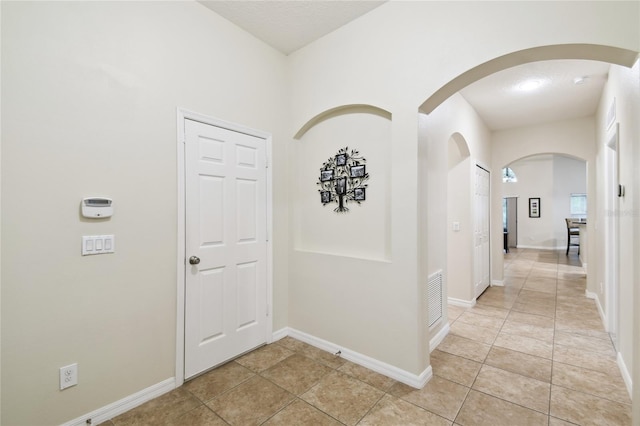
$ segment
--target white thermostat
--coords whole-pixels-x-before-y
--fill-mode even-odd
[[[89,198],[84,198],[82,201],[82,216],[89,218],[105,218],[109,217],[113,215],[113,204],[112,199],[100,197],[91,197]]]

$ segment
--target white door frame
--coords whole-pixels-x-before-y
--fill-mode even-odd
[[[176,356],[175,387],[181,386],[184,382],[185,290],[186,255],[185,250],[186,235],[185,228],[186,223],[185,214],[185,173],[186,169],[184,148],[185,140],[185,120],[188,119],[233,131],[264,139],[266,144],[267,170],[267,260],[266,268],[267,272],[266,283],[267,299],[266,342],[271,343],[273,339],[273,315],[272,311],[273,301],[273,274],[272,217],[273,208],[272,201],[272,168],[270,162],[272,150],[272,138],[271,134],[221,120],[178,107],[177,112],[177,248],[177,294],[176,317]]]
[[[605,278],[606,286],[605,295],[607,308],[606,313],[605,327],[612,336],[617,351],[619,347],[619,325],[618,321],[619,301],[619,224],[618,216],[619,212],[618,186],[619,182],[619,157],[618,134],[618,122],[608,131],[605,148],[605,168],[606,172],[605,181],[606,206],[605,216],[606,220],[605,233],[605,246],[607,255],[605,261]]]

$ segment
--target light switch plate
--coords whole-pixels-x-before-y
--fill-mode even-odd
[[[90,255],[103,254],[114,253],[115,249],[115,239],[114,235],[100,235],[96,236],[82,236],[82,256]]]

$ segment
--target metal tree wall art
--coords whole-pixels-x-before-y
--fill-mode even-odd
[[[322,204],[326,205],[335,201],[339,205],[333,210],[339,213],[350,211],[345,205],[350,201],[355,202],[359,204],[365,200],[366,189],[369,176],[365,169],[366,160],[357,150],[353,149],[349,151],[348,147],[339,150],[335,156],[328,159],[321,167],[319,180],[317,183],[320,187],[319,191]]]

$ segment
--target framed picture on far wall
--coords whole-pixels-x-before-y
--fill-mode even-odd
[[[529,217],[532,218],[540,218],[540,198],[529,198]]]

